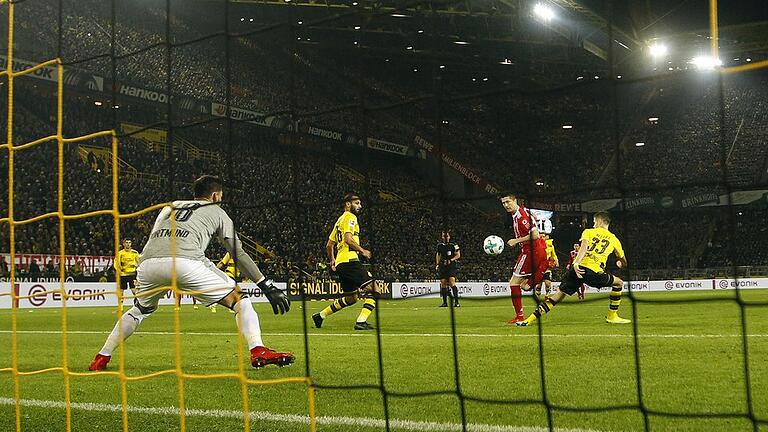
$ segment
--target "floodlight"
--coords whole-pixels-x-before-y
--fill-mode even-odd
[[[534,6],[533,11],[536,16],[545,21],[551,21],[555,16],[554,10],[549,6],[543,3],[539,3]]]
[[[657,58],[661,58],[665,56],[668,52],[668,48],[665,44],[659,43],[655,43],[649,46],[649,52],[652,57]]]
[[[712,70],[717,67],[722,66],[722,60],[708,56],[698,56],[693,58],[689,63],[699,69],[704,70]]]

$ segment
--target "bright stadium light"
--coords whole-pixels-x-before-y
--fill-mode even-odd
[[[454,41],[454,44],[461,45],[468,45],[469,43],[469,42],[461,40],[456,40],[458,41]]]
[[[637,147],[642,147],[646,144],[643,142],[636,142],[635,145]]]
[[[693,58],[689,63],[698,69],[703,70],[712,70],[718,67],[723,65],[722,60],[708,56],[698,56]]]
[[[663,58],[668,52],[668,48],[665,44],[659,43],[654,43],[648,47],[650,55],[654,58]]]
[[[572,129],[573,127],[573,125],[564,125],[563,124],[562,129]]]
[[[536,186],[544,186],[545,183],[543,181],[539,180],[535,182]]]
[[[534,7],[533,11],[536,16],[545,21],[549,21],[555,18],[555,13],[553,9],[549,6],[545,4],[541,3],[537,3]]]
[[[94,104],[96,106],[101,106],[103,105],[101,101],[95,101]]]
[[[356,25],[355,27],[354,25],[354,30],[360,30],[361,28],[361,26],[360,25]]]

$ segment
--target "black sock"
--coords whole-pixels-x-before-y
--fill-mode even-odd
[[[451,287],[452,294],[454,302],[454,304],[458,304],[459,303],[459,299],[457,285],[456,287],[455,285]]]
[[[441,288],[441,296],[443,303],[443,304],[447,304],[448,291],[447,288]]]

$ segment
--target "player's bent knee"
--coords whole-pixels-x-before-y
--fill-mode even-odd
[[[234,310],[235,305],[244,297],[238,286],[235,289],[222,299],[217,302],[219,304],[232,310]]]
[[[156,309],[150,309],[142,306],[138,304],[136,304],[125,313],[132,317],[140,324],[143,320],[149,317]]]
[[[157,305],[150,305],[146,306],[141,304],[138,300],[139,299],[134,299],[134,306],[131,310],[135,310],[142,315],[147,316],[151,315],[157,309]]]

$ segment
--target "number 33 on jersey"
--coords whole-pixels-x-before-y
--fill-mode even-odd
[[[605,228],[591,228],[584,230],[581,237],[581,241],[587,240],[587,251],[580,265],[596,272],[603,272],[609,255],[615,251],[617,259],[624,258],[624,252],[621,243],[615,235]]]

